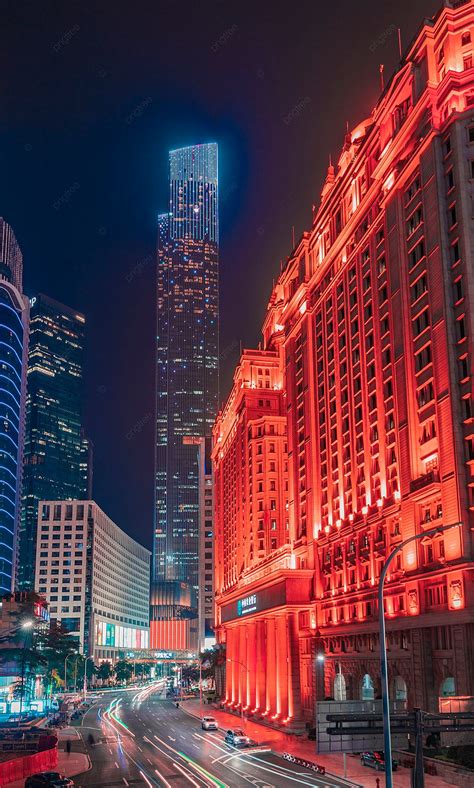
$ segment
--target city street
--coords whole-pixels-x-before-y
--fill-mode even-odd
[[[224,732],[207,732],[202,730],[198,720],[176,707],[173,701],[165,699],[157,686],[140,691],[119,691],[105,694],[84,716],[79,729],[92,764],[91,770],[74,778],[78,786],[129,786],[143,784],[168,788],[193,785],[199,788],[203,786],[235,787],[249,784],[261,788],[278,788],[293,785],[335,788],[354,784],[328,776],[319,776],[308,770],[289,763],[267,751],[253,752],[238,750],[224,743]],[[94,738],[94,744],[89,743],[90,733]]]

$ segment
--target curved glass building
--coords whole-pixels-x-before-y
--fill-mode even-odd
[[[18,291],[9,282],[0,279],[0,594],[11,590],[14,567],[15,544],[17,525],[19,486],[21,474],[20,469],[20,450],[22,443],[22,407],[23,397],[24,305]]]
[[[24,403],[28,310],[27,303],[20,291],[22,272],[22,256],[14,234],[9,225],[0,217],[0,595],[11,591],[14,582],[16,565],[16,545],[18,528],[24,424]]]

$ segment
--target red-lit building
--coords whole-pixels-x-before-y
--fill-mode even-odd
[[[441,524],[462,523],[459,527],[409,545],[395,561],[385,584],[389,673],[392,697],[426,709],[437,709],[439,696],[474,695],[474,605],[472,537],[474,500],[473,318],[474,300],[474,133],[473,2],[446,3],[435,18],[425,22],[369,117],[346,136],[337,166],[330,166],[311,229],[304,233],[273,288],[263,327],[263,350],[243,352],[228,400],[214,427],[216,566],[216,622],[219,641],[226,646],[226,700],[230,706],[296,729],[313,720],[316,697],[371,698],[380,693],[377,587],[381,569],[390,551],[403,540]]]

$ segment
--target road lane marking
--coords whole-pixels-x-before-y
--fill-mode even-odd
[[[120,768],[117,762],[115,761],[114,763],[116,768],[118,769]]]
[[[129,784],[125,777],[122,777],[122,779],[125,785],[128,786],[129,786]]]

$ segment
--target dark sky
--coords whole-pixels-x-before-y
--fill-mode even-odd
[[[265,306],[280,261],[291,252],[291,226],[298,234],[309,224],[312,204],[318,202],[329,152],[338,157],[347,120],[352,127],[369,115],[379,91],[379,64],[384,62],[387,79],[398,61],[397,26],[406,47],[425,17],[434,13],[441,3],[430,0],[398,0],[397,4],[371,0],[264,2],[144,0],[31,1],[2,0],[2,43],[0,49],[0,213],[12,224],[23,249],[25,293],[41,291],[86,313],[88,328],[86,367],[85,424],[95,444],[94,497],[108,515],[146,545],[151,545],[153,499],[154,267],[156,216],[167,204],[167,150],[196,142],[218,141],[220,162],[221,302],[221,394],[228,392],[241,341],[248,347],[258,342]]]

